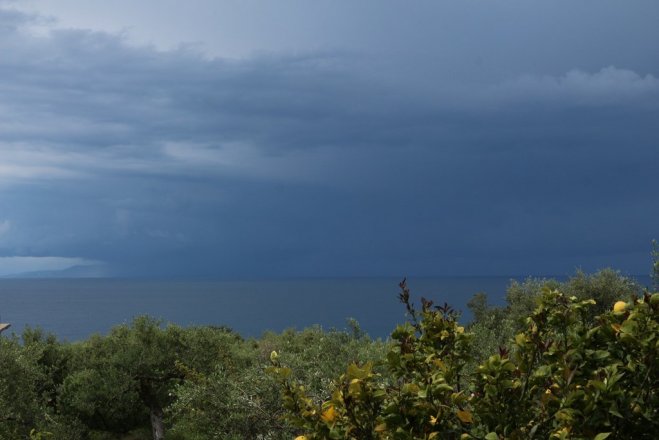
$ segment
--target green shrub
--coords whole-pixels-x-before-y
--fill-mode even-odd
[[[467,367],[471,370],[488,358],[490,354],[497,351],[500,347],[511,348],[510,344],[516,334],[524,330],[527,318],[534,310],[545,290],[557,290],[569,297],[573,296],[581,300],[592,299],[596,302],[584,312],[583,318],[591,323],[612,304],[618,300],[628,300],[641,293],[641,288],[633,279],[623,276],[620,272],[610,269],[604,269],[590,275],[579,271],[563,283],[553,279],[528,278],[522,282],[512,280],[506,292],[506,305],[502,307],[492,307],[487,305],[487,296],[482,293],[476,294],[468,303],[474,319],[468,328],[475,335],[474,340],[473,352],[476,363]]]
[[[294,431],[287,425],[282,423],[283,410],[278,385],[273,377],[263,374],[263,367],[269,360],[270,353],[274,350],[281,351],[284,362],[295,367],[297,380],[304,385],[308,394],[317,403],[330,397],[333,378],[339,374],[343,365],[349,362],[383,359],[385,343],[373,341],[363,333],[355,322],[351,322],[351,331],[323,330],[319,327],[311,327],[301,331],[287,330],[281,333],[267,332],[250,347],[253,364],[239,371],[231,371],[221,366],[208,375],[203,374],[190,378],[175,389],[176,400],[168,410],[173,427],[170,433],[177,439],[197,440],[206,439],[243,439],[247,438],[290,439]]]
[[[299,429],[299,439],[411,439],[470,438],[490,440],[504,438],[644,439],[652,439],[659,430],[659,293],[616,303],[613,311],[610,303],[601,315],[593,317],[594,300],[567,296],[544,285],[538,297],[538,304],[525,320],[523,331],[516,335],[510,345],[489,356],[471,375],[464,376],[474,335],[458,325],[455,315],[448,306],[437,307],[422,299],[422,310],[416,313],[409,303],[409,292],[403,281],[401,297],[412,317],[412,322],[397,328],[392,334],[394,346],[389,350],[383,373],[375,373],[371,363],[349,365],[345,373],[336,380],[331,398],[320,404],[315,403],[293,377],[291,369],[283,365],[278,354],[273,351],[271,372],[280,382],[288,421]]]

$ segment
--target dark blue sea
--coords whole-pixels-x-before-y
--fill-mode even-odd
[[[332,328],[345,329],[348,317],[356,319],[364,331],[374,338],[386,338],[394,327],[405,320],[404,308],[398,301],[399,279],[376,278],[372,279],[302,279],[259,281],[164,281],[105,279],[0,279],[0,322],[10,323],[12,332],[20,333],[26,326],[38,327],[55,334],[61,339],[72,341],[83,339],[94,333],[106,333],[114,325],[131,321],[137,315],[145,314],[181,325],[205,325],[228,326],[246,337],[257,337],[264,332],[319,325],[326,329]],[[436,304],[447,302],[463,312],[464,322],[470,319],[466,304],[476,292],[487,292],[491,304],[503,304],[510,277],[457,277],[453,278],[412,278],[407,281],[417,305],[421,296],[434,300]]]

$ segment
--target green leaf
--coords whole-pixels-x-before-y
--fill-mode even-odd
[[[353,363],[348,366],[347,371],[347,375],[349,379],[358,379],[362,380],[370,376],[371,372],[372,365],[369,363],[365,364],[361,369],[357,364]]]
[[[602,360],[608,358],[606,357],[610,357],[610,353],[608,351],[604,350],[596,350],[590,357],[591,359],[598,360]]]
[[[516,368],[516,366],[511,362],[506,360],[502,365],[502,368],[505,370],[510,371],[514,371]]]
[[[611,406],[609,410],[609,413],[619,418],[624,418],[620,412],[619,412],[617,404],[614,401]]]
[[[608,433],[600,433],[595,436],[593,440],[603,440],[610,436],[611,434],[611,432],[606,432]]]
[[[495,432],[490,432],[485,436],[485,440],[498,440],[499,437],[498,436]]]

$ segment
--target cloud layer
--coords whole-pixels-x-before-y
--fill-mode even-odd
[[[633,272],[644,271],[649,240],[657,235],[656,171],[659,160],[659,81],[656,71],[637,72],[625,66],[601,65],[596,70],[570,69],[557,74],[519,74],[483,82],[446,81],[422,92],[404,76],[395,81],[362,68],[364,60],[340,49],[293,55],[265,55],[230,61],[186,50],[163,51],[129,44],[120,36],[100,32],[56,29],[41,35],[29,31],[37,17],[0,8],[0,255],[7,257],[57,257],[107,262],[117,275],[250,276],[448,274],[515,274],[571,271],[577,264],[592,268],[611,264]]]

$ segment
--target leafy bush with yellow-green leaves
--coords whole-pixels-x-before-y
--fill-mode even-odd
[[[541,438],[560,439],[655,439],[659,424],[659,292],[614,303],[594,319],[591,315],[596,301],[569,296],[545,286],[535,308],[525,321],[522,331],[472,371],[466,371],[474,335],[457,323],[457,314],[446,305],[437,307],[422,298],[422,310],[416,311],[409,301],[409,291],[403,280],[401,298],[409,313],[410,322],[396,328],[392,334],[393,345],[387,355],[384,367],[376,372],[372,363],[349,365],[345,373],[336,380],[331,398],[319,405],[307,396],[306,390],[293,379],[292,371],[281,363],[278,353],[272,352],[270,372],[279,380],[288,421],[299,430],[297,440],[338,439],[484,439],[488,440]]]

